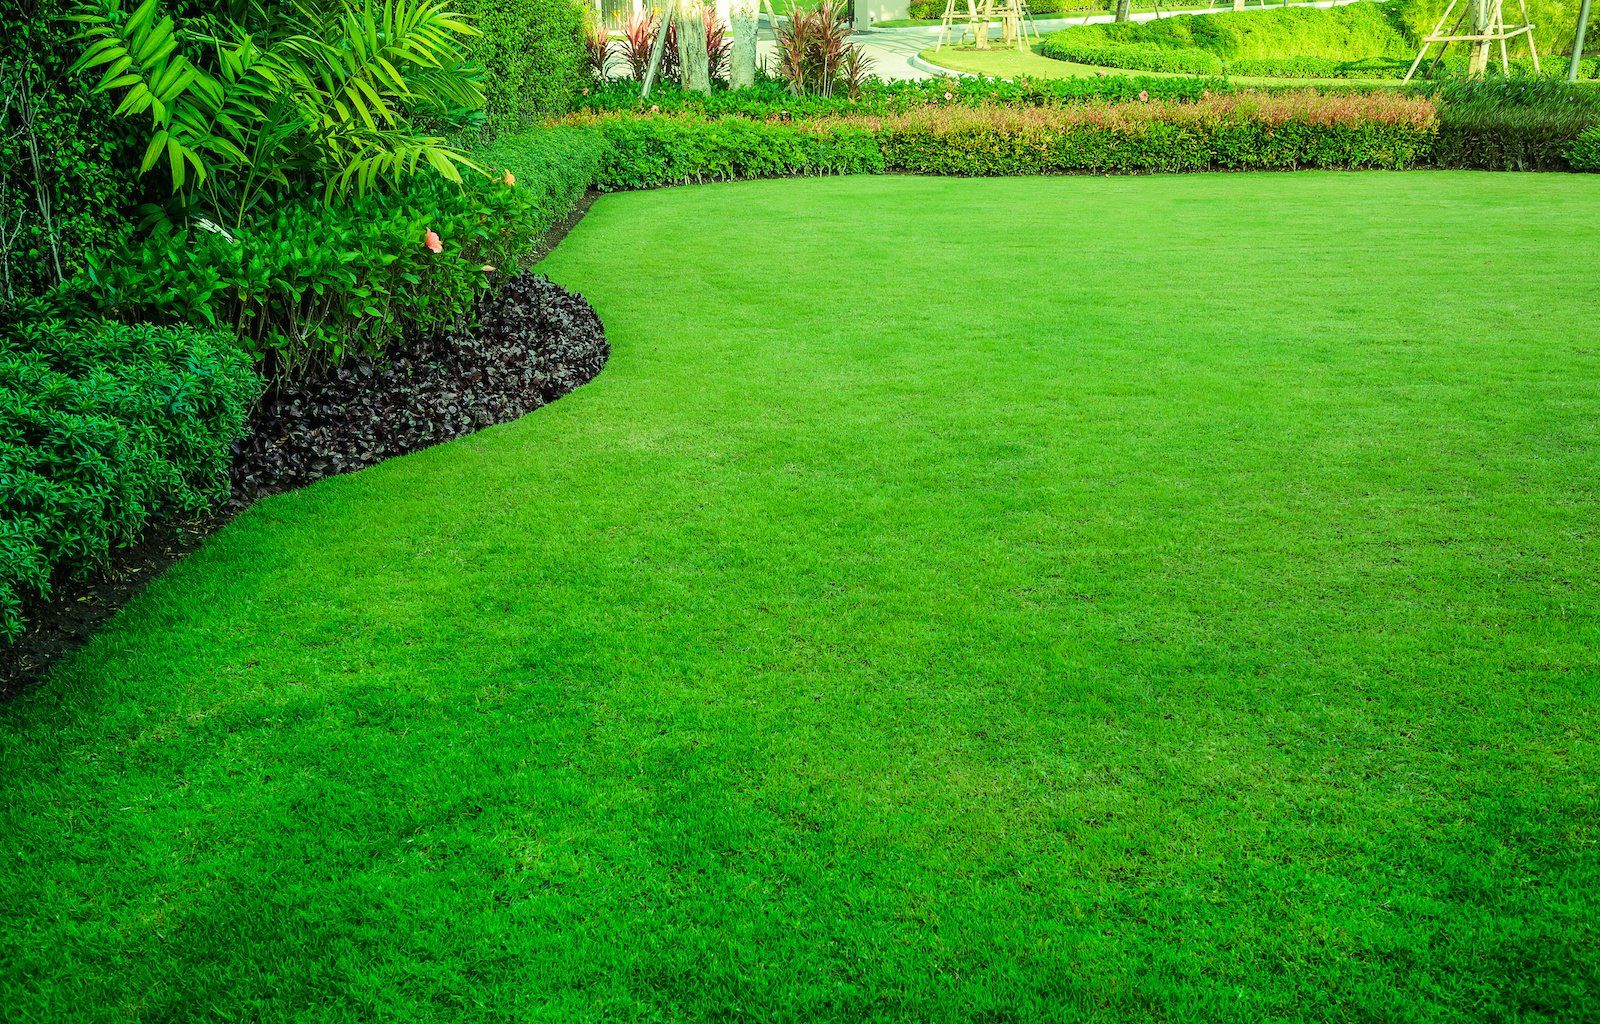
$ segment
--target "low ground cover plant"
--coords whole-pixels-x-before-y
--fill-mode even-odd
[[[0,327],[0,641],[20,634],[24,602],[46,597],[57,575],[83,575],[103,566],[113,547],[133,542],[148,523],[171,516],[201,514],[227,495],[230,452],[261,386],[248,358],[224,331],[101,322],[70,324],[51,319],[20,319]]]
[[[418,332],[404,348],[383,359],[357,353],[316,379],[285,382],[266,395],[253,411],[232,465],[233,494],[243,500],[363,467],[512,420],[572,391],[598,374],[609,353],[603,325],[585,300],[532,273],[521,273],[479,297],[475,315],[440,331]]]

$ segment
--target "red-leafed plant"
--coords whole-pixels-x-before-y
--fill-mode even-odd
[[[585,44],[589,67],[594,77],[604,80],[607,76],[613,55],[613,44],[607,26],[592,18],[586,22]]]
[[[848,41],[850,28],[845,5],[831,0],[824,0],[814,9],[795,8],[787,23],[776,30],[777,54],[777,70],[795,95],[831,96],[838,90],[855,97],[870,71],[871,60]]]
[[[703,12],[709,73],[712,78],[726,78],[731,50],[731,41],[727,38],[725,28],[718,19],[716,10],[712,7],[706,7]]]
[[[655,13],[636,13],[624,24],[620,46],[621,56],[628,69],[629,76],[636,81],[642,81],[646,73],[659,21]],[[675,79],[677,75],[677,56],[675,28],[669,24],[658,73],[658,79]]]

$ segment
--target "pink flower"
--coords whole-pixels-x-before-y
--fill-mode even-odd
[[[1141,90],[1138,97],[1141,102],[1147,102],[1149,99],[1149,95],[1147,91]]]
[[[949,100],[953,99],[953,95],[949,90],[944,93],[944,99],[948,101]]]
[[[659,113],[660,109],[658,105],[652,105],[650,109],[651,113]]]
[[[1098,77],[1107,77],[1107,72],[1103,71],[1098,71],[1097,74]]]
[[[501,180],[503,184],[509,187],[515,185],[516,180],[509,168],[507,168]]]
[[[433,229],[426,230],[423,242],[424,246],[435,254],[442,252],[442,241],[439,235]]]
[[[582,89],[582,95],[588,96],[590,90],[586,87]]]

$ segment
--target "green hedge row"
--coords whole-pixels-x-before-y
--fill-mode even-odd
[[[1193,102],[1162,101],[1029,107],[949,105],[885,115],[851,115],[788,121],[697,115],[580,114],[564,126],[504,140],[493,152],[505,163],[516,150],[539,151],[552,131],[587,132],[592,148],[583,159],[597,168],[593,183],[601,189],[636,189],[687,183],[789,175],[898,172],[975,175],[1192,170],[1212,168],[1404,168],[1428,162],[1438,130],[1436,112],[1429,100],[1389,93],[1328,96],[1309,91],[1205,96]]]
[[[175,514],[204,512],[226,494],[231,448],[261,387],[248,359],[223,332],[99,323],[71,327],[56,320],[26,320],[0,329],[0,641],[20,634],[26,600],[48,596],[53,578],[82,575],[104,564],[112,548],[135,541],[147,523]]]

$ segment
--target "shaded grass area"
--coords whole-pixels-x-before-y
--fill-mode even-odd
[[[1340,1020],[1593,1019],[1600,989],[1600,751],[1600,347],[1592,340],[1592,245],[1600,178],[1415,172],[993,180],[850,178],[705,187],[604,197],[544,264],[555,280],[586,293],[607,323],[614,357],[594,383],[517,423],[261,503],[149,590],[48,684],[0,708],[0,1004],[14,1020]]]
[[[997,46],[984,52],[970,46],[924,49],[919,56],[931,64],[958,72],[1010,79],[1029,77],[1042,79],[1094,77],[1101,74],[1172,78],[1197,76],[1177,73],[1094,66],[1044,57],[1040,52],[1041,44],[1034,43],[1027,52]],[[1398,79],[1323,79],[1239,76],[1227,76],[1233,84],[1250,87],[1281,88],[1315,87],[1328,92],[1344,88],[1366,91],[1376,87],[1399,87]]]

